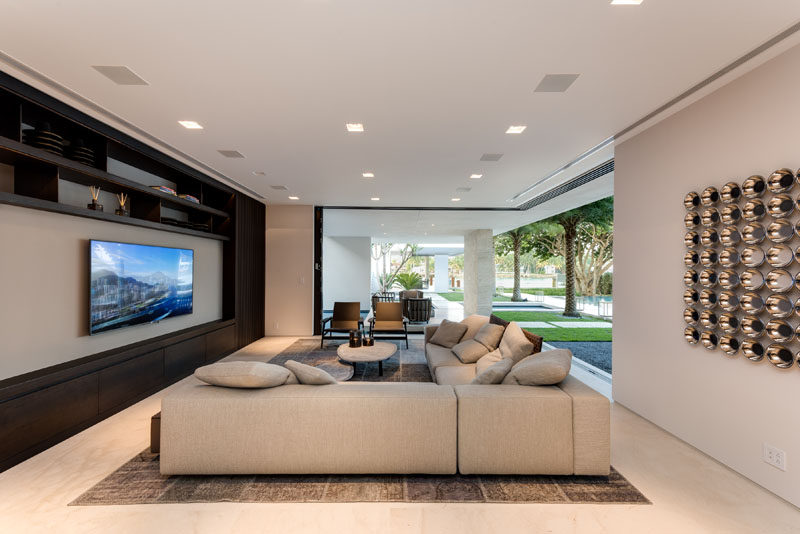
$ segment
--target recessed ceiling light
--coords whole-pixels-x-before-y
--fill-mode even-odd
[[[177,122],[182,126],[187,129],[203,129],[203,126],[198,123],[199,122],[188,120],[181,120]]]
[[[436,225],[432,223],[431,226],[432,227],[434,227]]]
[[[125,66],[98,66],[96,65],[91,67],[118,85],[129,86],[145,86],[149,85],[148,83],[129,68]]]
[[[240,159],[245,157],[243,154],[238,151],[234,150],[218,150],[219,153],[224,156],[228,158],[236,158]]]
[[[288,198],[291,200],[299,200],[299,197],[295,196],[289,196]]]
[[[364,125],[360,123],[346,123],[346,128],[348,132],[365,132]]]
[[[643,0],[612,0],[611,3],[613,5],[639,5],[641,4]]]
[[[380,197],[371,197],[371,200],[374,201],[379,201],[380,199]]]
[[[363,174],[362,172],[362,177],[367,178],[374,178],[374,176],[375,176],[373,172],[364,172]]]
[[[481,174],[471,174],[470,177],[470,179],[478,179],[482,178],[483,175]]]
[[[252,174],[258,176],[264,176],[267,174],[263,171],[253,171]]]
[[[522,133],[526,129],[526,125],[515,125],[517,126],[512,125],[507,129],[505,133],[508,134],[518,134]]]
[[[451,199],[452,202],[457,202],[461,200],[460,198],[456,197],[452,198]]]
[[[384,225],[384,223],[381,223],[380,226],[383,227]]]

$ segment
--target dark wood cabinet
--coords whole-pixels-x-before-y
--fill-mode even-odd
[[[152,391],[164,382],[164,349],[155,351],[139,356],[105,369],[99,372],[99,412],[103,413],[112,410],[130,400]]]
[[[206,337],[202,336],[178,343],[166,348],[164,352],[164,372],[167,379],[180,378],[186,376],[192,372],[198,367],[204,365],[206,357]]]

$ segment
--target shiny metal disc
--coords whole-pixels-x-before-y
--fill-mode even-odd
[[[701,205],[700,196],[697,192],[692,191],[686,194],[684,198],[684,206],[690,210],[698,207]]]
[[[686,286],[690,286],[697,283],[699,280],[699,275],[694,269],[690,269],[685,272],[683,280]]]
[[[718,281],[721,287],[725,289],[733,289],[739,286],[740,282],[740,278],[738,274],[735,270],[731,269],[725,269],[720,272],[718,276]]]
[[[772,316],[778,318],[785,318],[791,315],[794,311],[794,304],[790,298],[783,294],[774,294],[767,297],[765,304],[765,310]]]
[[[718,276],[716,272],[712,269],[704,269],[700,274],[700,283],[705,287],[713,287],[717,285],[718,281]]]
[[[699,254],[695,250],[690,250],[685,253],[684,260],[684,264],[688,267],[693,267],[699,262],[700,258]]]
[[[692,326],[687,326],[684,331],[684,336],[687,342],[693,344],[697,344],[700,339],[700,334],[697,329]]]
[[[709,267],[713,266],[717,264],[719,260],[719,255],[717,251],[709,248],[703,251],[700,257],[700,262],[705,266]]]
[[[714,308],[718,303],[718,298],[716,294],[712,290],[708,289],[703,289],[699,295],[699,301],[704,307],[709,308]]]
[[[730,335],[724,335],[720,337],[719,344],[720,349],[727,355],[731,356],[735,355],[738,351],[741,345],[738,339]]]
[[[791,325],[787,322],[785,320],[776,318],[769,321],[766,326],[766,332],[769,337],[775,341],[784,343],[788,343],[794,338],[795,332]]]
[[[742,318],[740,327],[742,332],[748,337],[753,338],[757,338],[763,335],[765,327],[764,323],[759,318],[752,316],[747,316]]]
[[[708,350],[713,350],[717,348],[719,342],[719,338],[717,334],[710,330],[705,330],[701,335],[700,341],[704,348]]]
[[[776,244],[769,248],[765,256],[770,266],[778,268],[782,268],[791,264],[794,259],[794,254],[792,250],[788,245],[782,244]]]
[[[719,255],[719,263],[724,267],[734,267],[740,263],[741,259],[739,251],[732,247],[728,247],[723,249]]]
[[[754,222],[763,219],[766,214],[767,209],[763,202],[759,199],[752,199],[746,202],[742,210],[742,215],[745,220],[749,222]]]
[[[720,191],[720,195],[722,202],[728,204],[732,202],[736,202],[740,198],[742,194],[741,187],[735,182],[729,182],[724,185]],[[687,206],[687,209],[692,209],[691,207]]]
[[[726,290],[720,292],[718,296],[718,302],[720,306],[724,311],[731,312],[736,311],[739,307],[739,297],[732,291]],[[686,293],[684,299],[686,302]]]
[[[765,284],[770,291],[777,293],[785,293],[791,290],[794,284],[794,278],[791,273],[790,273],[784,269],[774,269],[768,273],[765,279]]]
[[[725,246],[735,245],[742,241],[742,236],[740,230],[735,226],[731,225],[723,227],[719,235],[719,239]],[[704,236],[708,230],[703,232]]]
[[[777,219],[770,223],[766,230],[767,236],[772,242],[781,243],[791,240],[794,235],[794,225],[787,219]]]
[[[690,231],[685,234],[684,241],[685,245],[690,248],[699,244],[700,244],[700,237],[698,233],[694,231]]]
[[[718,322],[718,318],[715,312],[711,310],[707,309],[700,313],[699,320],[702,326],[709,329],[712,329],[716,327]]]
[[[705,226],[711,226],[715,225],[720,222],[721,218],[719,211],[715,208],[711,207],[704,210],[701,215],[701,223]]]
[[[758,294],[754,292],[746,292],[739,299],[739,304],[742,310],[746,313],[752,315],[758,314],[764,309],[765,303],[763,298]]]
[[[767,180],[767,187],[771,192],[776,194],[790,191],[794,185],[795,178],[792,170],[786,168],[777,170],[770,175]]]
[[[742,212],[738,205],[734,204],[730,204],[725,206],[724,206],[720,213],[721,221],[725,224],[734,224],[741,220],[742,216]]]
[[[779,194],[770,199],[767,204],[767,210],[770,215],[777,218],[787,217],[789,215],[794,211],[795,206],[794,202],[790,196],[785,194]]]
[[[762,288],[765,282],[764,276],[758,269],[749,268],[741,273],[740,278],[742,286],[748,291],[756,291]],[[701,276],[701,283],[702,281],[702,274]]]
[[[695,288],[689,288],[684,291],[683,300],[688,305],[696,304],[699,300],[700,294]]]
[[[766,256],[763,250],[757,246],[746,246],[741,253],[741,263],[747,267],[758,267],[764,263]]]
[[[731,313],[724,313],[718,317],[718,323],[720,327],[724,332],[729,333],[734,333],[738,330],[740,325],[739,320],[736,316]]]
[[[741,344],[741,348],[744,355],[751,361],[760,361],[764,358],[765,349],[764,345],[753,339],[744,339]]]
[[[710,187],[705,188],[700,195],[701,203],[706,206],[710,206],[716,204],[720,199],[720,195],[717,189],[712,186],[708,186]]]
[[[742,184],[742,192],[745,197],[752,198],[760,197],[766,189],[766,182],[762,176],[754,175],[744,180]]]
[[[760,223],[754,222],[748,224],[742,228],[741,235],[742,233],[742,238],[746,244],[758,244],[765,240],[766,234],[765,228]]]
[[[706,246],[712,246],[720,241],[720,235],[716,230],[712,228],[708,228],[703,231],[701,235],[701,243]]]
[[[768,346],[766,350],[766,357],[769,362],[779,368],[784,369],[790,368],[794,362],[794,354],[785,346],[779,343],[775,343]]]
[[[689,307],[684,310],[683,318],[687,324],[697,324],[700,315],[698,311],[694,308]]]

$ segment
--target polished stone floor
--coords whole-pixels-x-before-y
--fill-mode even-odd
[[[653,502],[653,506],[586,504],[421,504],[397,503],[322,504],[252,504],[232,503],[67,507],[74,499],[147,446],[150,416],[160,409],[160,392],[0,475],[0,533],[187,533],[319,533],[474,533],[559,532],[582,533],[771,533],[797,533],[800,520],[799,510],[621,406],[612,406],[612,464]],[[296,338],[270,338],[259,341],[244,350],[241,357],[272,356],[290,345]]]

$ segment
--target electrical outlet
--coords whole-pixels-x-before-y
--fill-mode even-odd
[[[764,443],[763,446],[763,461],[783,471],[786,471],[786,455],[785,451]]]

